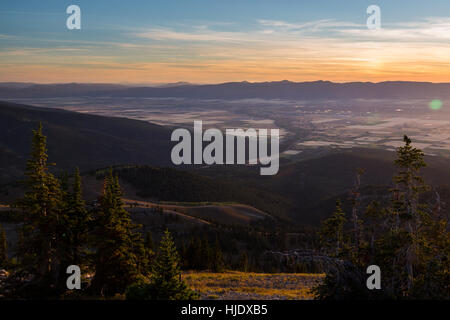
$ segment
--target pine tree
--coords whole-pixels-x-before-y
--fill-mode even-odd
[[[144,271],[147,265],[145,249],[140,234],[134,230],[138,227],[132,223],[130,215],[123,207],[121,196],[121,191],[118,178],[113,176],[111,168],[104,182],[104,190],[97,213],[98,217],[96,221],[96,243],[97,251],[94,257],[95,275],[92,281],[92,288],[97,292],[105,296],[112,296],[117,293],[123,293],[127,287],[138,279]]]
[[[216,237],[216,238],[213,250],[213,255],[211,265],[211,270],[214,272],[220,272],[222,271],[224,266],[223,255],[222,251],[220,246],[218,237]]]
[[[127,299],[136,300],[180,300],[195,299],[199,297],[195,292],[191,291],[181,279],[180,260],[178,253],[172,238],[168,230],[166,230],[161,241],[157,256],[152,266],[152,276],[149,283],[139,283],[132,286],[127,290]]]
[[[369,264],[370,265],[375,263],[377,250],[379,249],[377,245],[378,242],[388,230],[385,221],[388,214],[387,210],[384,208],[382,208],[380,203],[376,201],[372,201],[366,208],[363,214],[362,221],[362,232],[364,236],[363,241],[364,243],[359,246],[364,251],[362,256],[366,256],[367,260],[365,264]],[[364,262],[364,259],[360,259],[360,262]],[[361,256],[361,252],[357,253]]]
[[[397,243],[402,245],[395,252],[397,263],[404,266],[400,268],[399,278],[403,278],[404,271],[408,277],[406,282],[399,280],[400,290],[406,292],[411,290],[414,282],[414,265],[417,255],[417,242],[420,231],[421,224],[426,214],[424,210],[424,206],[419,203],[419,195],[428,189],[419,171],[426,166],[424,159],[424,153],[419,149],[412,147],[410,139],[405,134],[404,138],[405,146],[397,148],[397,158],[394,163],[398,168],[399,172],[394,178],[395,187],[393,190],[393,201],[392,212],[395,219],[393,232],[398,239]]]
[[[25,235],[22,247],[20,251],[27,259],[21,259],[27,264],[22,267],[35,275],[35,281],[53,287],[57,285],[59,271],[61,259],[58,248],[61,240],[61,225],[64,213],[63,208],[62,193],[59,182],[49,171],[49,165],[47,161],[46,137],[42,134],[42,125],[40,122],[37,130],[33,130],[33,136],[31,156],[27,162],[25,186],[26,190],[24,197],[17,203],[22,209],[26,218],[23,224],[24,234]]]
[[[60,248],[61,263],[62,267],[60,273],[60,278],[67,278],[66,270],[69,265],[77,265],[83,268],[87,263],[88,255],[87,251],[88,245],[88,236],[89,226],[92,220],[90,213],[86,208],[86,204],[83,198],[82,183],[80,173],[76,167],[71,188],[69,188],[69,178],[66,173],[61,179],[61,184],[65,206],[61,231],[62,233]],[[62,287],[66,284],[61,282]]]
[[[7,242],[6,233],[0,223],[0,268],[5,266],[7,264],[8,260],[8,251]]]
[[[334,256],[339,257],[342,252],[344,245],[344,225],[346,221],[345,214],[342,208],[341,201],[338,199],[336,202],[336,207],[335,211],[332,216],[324,220],[321,225],[319,233],[321,243],[323,248],[329,249]]]
[[[158,252],[157,258],[153,265],[153,279],[163,282],[167,282],[178,279],[181,273],[180,268],[180,260],[174,243],[170,233],[166,230],[161,241],[160,246]]]
[[[420,223],[421,207],[419,204],[419,195],[428,189],[423,179],[420,174],[420,169],[426,167],[423,151],[412,147],[410,139],[405,134],[404,138],[405,146],[401,147],[397,149],[397,158],[395,164],[399,170],[398,174],[394,178],[395,187],[393,190],[393,206],[396,216],[396,227],[405,226],[411,234],[417,230],[418,224]]]
[[[72,247],[71,258],[74,264],[82,263],[86,254],[84,248],[87,241],[87,233],[89,230],[89,225],[92,220],[88,210],[86,208],[85,202],[83,199],[82,182],[78,166],[75,170],[73,181],[72,192],[69,196],[68,207],[69,210],[67,215],[71,229],[71,238]]]
[[[450,300],[450,227],[448,218],[441,218],[433,221],[428,221],[419,240],[418,257],[423,262],[417,269],[421,272],[416,275],[413,291],[413,294],[420,299],[431,299]]]

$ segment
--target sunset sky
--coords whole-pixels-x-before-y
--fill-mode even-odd
[[[289,80],[294,81],[329,80],[338,82],[357,81],[410,80],[417,81],[450,82],[450,0],[423,1],[419,0],[323,1],[211,0],[185,1],[165,0],[119,1],[115,0],[75,1],[0,1],[0,82],[13,81],[46,83],[65,82],[156,83],[184,81],[196,83],[215,83],[231,81],[262,81]],[[66,7],[75,3],[81,7],[81,30],[67,30],[66,25]],[[367,7],[372,4],[380,5],[382,30],[369,30],[366,25]]]

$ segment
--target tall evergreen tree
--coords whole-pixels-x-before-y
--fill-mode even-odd
[[[435,220],[427,219],[424,223],[421,234],[417,239],[417,260],[422,263],[416,263],[415,268],[414,286],[411,291],[412,296],[422,299],[431,299],[450,300],[450,236],[448,219],[442,218]]]
[[[405,134],[404,139],[405,145],[397,149],[397,158],[394,163],[398,168],[398,173],[394,178],[395,187],[393,190],[393,201],[392,212],[395,218],[394,229],[396,236],[401,238],[401,244],[396,253],[396,261],[400,268],[399,277],[403,278],[403,273],[406,272],[406,282],[399,279],[401,290],[408,291],[412,289],[414,278],[414,264],[417,257],[417,241],[423,219],[427,214],[424,209],[424,205],[419,204],[419,195],[428,189],[419,171],[426,166],[424,159],[424,154],[422,150],[415,148],[411,145],[411,141]]]
[[[73,177],[71,188],[69,188],[69,179],[67,174],[61,178],[61,183],[65,207],[64,209],[63,222],[61,230],[62,233],[60,249],[61,263],[62,267],[60,271],[60,278],[67,278],[66,270],[69,265],[76,265],[83,267],[87,265],[88,236],[89,226],[92,220],[90,213],[86,208],[86,204],[83,198],[82,183],[80,173],[78,168],[76,168]],[[66,283],[60,282],[63,287]]]
[[[388,230],[387,224],[385,220],[388,215],[387,209],[381,207],[380,203],[376,201],[372,201],[366,208],[361,219],[362,225],[361,227],[363,243],[360,244],[360,248],[364,252],[358,252],[363,257],[360,257],[360,262],[364,264],[374,264],[378,247],[378,242]]]
[[[130,287],[127,291],[127,299],[152,300],[181,300],[194,299],[198,298],[198,295],[187,287],[185,283],[181,280],[180,259],[176,248],[172,238],[168,230],[166,230],[161,241],[157,256],[152,266],[152,275],[150,283],[140,283]]]
[[[341,201],[338,199],[336,202],[336,208],[334,213],[328,218],[323,221],[320,228],[319,234],[322,247],[327,249],[332,251],[331,252],[334,256],[338,257],[342,252],[344,244],[344,225],[346,221],[345,214],[342,208]]]
[[[58,248],[61,242],[61,225],[64,213],[63,208],[62,193],[59,181],[49,171],[49,166],[47,159],[46,137],[42,134],[42,125],[40,122],[37,130],[33,130],[33,135],[31,157],[27,162],[25,186],[26,190],[24,197],[18,201],[18,206],[21,207],[26,218],[23,225],[25,238],[24,236],[23,246],[20,251],[26,256],[24,268],[35,275],[35,281],[49,285],[53,288],[57,283],[61,259]]]
[[[87,233],[89,230],[89,225],[92,220],[88,210],[86,208],[85,202],[83,199],[82,182],[78,166],[75,170],[73,181],[72,191],[69,195],[68,204],[68,210],[67,214],[68,220],[71,230],[71,236],[72,250],[70,259],[76,264],[83,262],[83,258],[85,257],[85,246],[87,239]]]
[[[132,223],[130,215],[123,207],[123,203],[121,199],[121,191],[117,175],[113,177],[112,168],[109,173],[104,182],[104,190],[97,213],[96,228],[96,243],[97,251],[94,257],[95,275],[92,281],[92,288],[99,293],[105,296],[112,296],[117,293],[123,293],[127,287],[138,279],[145,270],[147,263],[145,260],[146,256],[142,239],[140,234],[134,230],[138,227]]]

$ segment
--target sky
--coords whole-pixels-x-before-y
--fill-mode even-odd
[[[253,82],[286,80],[297,81],[329,80],[334,82],[403,80],[414,81],[450,82],[450,0],[423,1],[419,0],[307,0],[133,0],[101,0],[69,1],[1,0],[0,5],[0,82],[31,82],[44,83],[89,82],[142,84],[165,83],[184,81],[194,83],[217,83],[233,81],[249,81]],[[67,15],[66,8],[70,5],[78,5],[81,10],[81,30],[69,30],[66,26]],[[373,31],[367,27],[367,6],[376,4],[381,10],[381,28]]]

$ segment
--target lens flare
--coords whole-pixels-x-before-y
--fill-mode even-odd
[[[438,99],[434,99],[436,100],[432,100],[429,104],[429,108],[432,110],[440,110],[442,107],[442,101]]]

